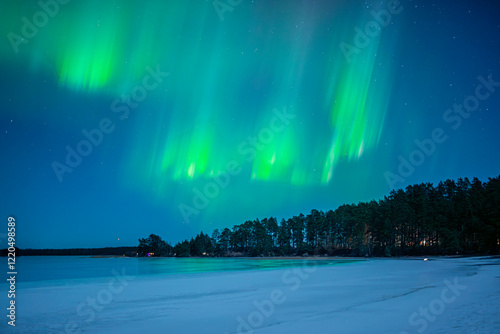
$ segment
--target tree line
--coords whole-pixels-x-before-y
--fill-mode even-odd
[[[389,195],[378,201],[362,202],[355,204],[347,204],[326,212],[313,210],[306,215],[300,214],[279,222],[274,217],[250,220],[231,228],[215,229],[210,236],[202,232],[190,239],[178,243],[173,247],[154,234],[148,238],[139,240],[138,255],[143,256],[150,252],[155,256],[301,256],[306,255],[364,256],[446,255],[487,253],[499,255],[500,231],[500,176],[483,182],[476,178],[471,181],[466,178],[441,182],[437,186],[427,183],[411,185],[403,189],[391,191]]]

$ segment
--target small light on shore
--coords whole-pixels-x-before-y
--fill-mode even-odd
[[[428,261],[428,259],[426,258],[424,258],[423,261]]]

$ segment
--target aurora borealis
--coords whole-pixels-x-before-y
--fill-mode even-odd
[[[130,1],[9,1],[0,4],[2,14],[0,52],[2,73],[1,112],[1,178],[3,201],[1,211],[4,217],[13,216],[27,229],[19,232],[19,247],[79,247],[135,245],[138,238],[155,233],[174,243],[202,230],[227,227],[258,217],[285,218],[314,209],[327,210],[342,204],[381,198],[391,190],[384,173],[397,173],[400,156],[407,159],[416,148],[414,141],[432,137],[433,129],[442,128],[447,137],[404,181],[394,183],[394,189],[421,182],[437,182],[447,178],[478,177],[484,180],[499,174],[500,87],[495,89],[455,130],[442,118],[445,111],[474,93],[481,77],[500,81],[500,5],[491,1],[354,1],[342,0],[238,1],[234,0]]]

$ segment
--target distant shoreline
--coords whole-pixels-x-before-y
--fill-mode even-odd
[[[117,255],[24,255],[28,256],[75,256],[93,258],[127,258],[160,259],[236,259],[261,260],[289,260],[296,261],[300,260],[315,261],[337,261],[341,260],[348,261],[388,260],[406,260],[431,261],[441,259],[453,259],[479,257],[499,258],[500,255],[482,254],[476,254],[472,255],[449,255],[415,256],[387,257],[353,257],[325,256],[308,256],[304,257],[300,256],[287,256],[257,257],[239,256],[217,257],[177,257],[173,256],[165,257],[141,257]]]
[[[152,257],[155,258],[194,258],[198,259],[209,258],[230,258],[272,260],[302,260],[306,259],[319,260],[345,260],[354,259],[358,260],[369,259],[411,259],[422,260],[427,257],[430,260],[434,258],[462,258],[486,256],[499,256],[496,254],[476,253],[478,254],[439,255],[424,255],[402,256],[393,256],[389,257],[379,256],[341,256],[309,255],[302,256],[298,255],[292,256],[237,256],[198,256],[182,257],[178,256]],[[94,258],[135,258],[137,247],[128,246],[126,247],[83,248],[57,249],[26,249],[16,248],[16,257],[25,256],[80,256]],[[6,257],[8,252],[7,249],[0,249],[0,256]]]

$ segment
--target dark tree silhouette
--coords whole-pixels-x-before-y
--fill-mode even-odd
[[[336,209],[325,212],[317,210],[313,210],[305,216],[301,214],[279,222],[273,217],[248,221],[220,231],[215,229],[210,237],[202,232],[190,241],[186,240],[177,244],[172,252],[179,256],[286,256],[310,254],[314,255],[387,256],[464,254],[483,253],[498,254],[500,249],[500,177],[483,182],[475,178],[471,181],[467,179],[447,180],[434,186],[430,183],[422,183],[409,186],[404,189],[393,190],[381,200],[342,205]],[[141,239],[139,250],[152,242],[147,240]]]

